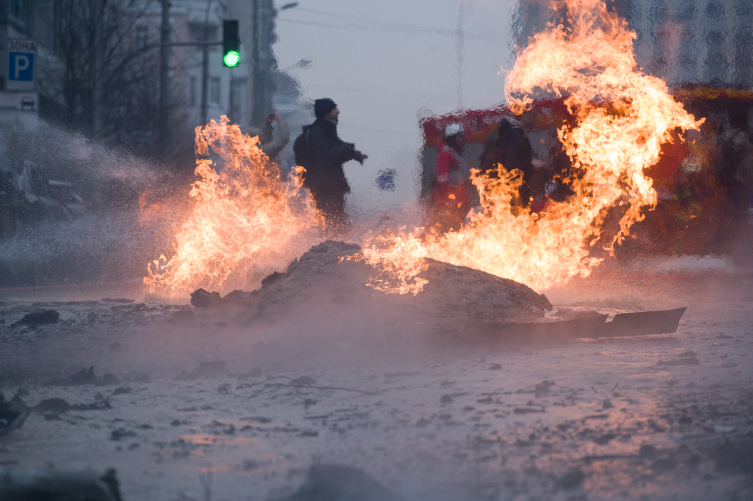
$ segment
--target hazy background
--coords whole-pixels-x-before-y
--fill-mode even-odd
[[[339,133],[343,140],[354,143],[370,157],[363,166],[351,161],[344,169],[353,189],[347,201],[351,215],[397,208],[416,201],[415,178],[417,171],[417,155],[423,141],[417,120],[421,116],[451,112],[461,107],[480,108],[493,106],[503,101],[504,77],[501,68],[510,69],[514,63],[510,29],[515,0],[464,2],[462,16],[463,36],[460,97],[458,91],[458,29],[461,6],[459,0],[430,0],[363,2],[340,0],[301,1],[297,7],[281,11],[276,20],[278,40],[273,47],[281,69],[289,68],[302,58],[311,58],[313,65],[307,69],[295,69],[290,71],[300,82],[305,98],[331,97],[341,109]],[[376,173],[385,168],[396,169],[396,191],[390,192],[380,191],[375,184]],[[301,131],[293,130],[290,134],[294,137]],[[278,8],[286,2],[278,2]]]

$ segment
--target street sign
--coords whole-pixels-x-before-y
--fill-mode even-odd
[[[34,40],[22,39],[7,39],[6,90],[22,90],[26,91],[34,89],[35,70],[36,43]]]

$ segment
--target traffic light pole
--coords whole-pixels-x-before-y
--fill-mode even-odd
[[[170,19],[169,14],[170,4],[169,0],[162,0],[161,36],[160,53],[160,84],[159,107],[159,140],[164,143],[167,139],[169,97],[168,99],[170,46],[168,45],[170,40]]]

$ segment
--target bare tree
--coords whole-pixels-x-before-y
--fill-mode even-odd
[[[164,143],[175,145],[175,141],[157,142],[159,94],[159,39],[155,36],[149,37],[150,26],[154,31],[154,13],[159,7],[159,0],[53,0],[48,22],[52,33],[52,48],[40,61],[40,91],[55,119],[70,128],[90,134],[105,143],[127,148],[150,156],[164,149]],[[175,136],[180,130],[179,124],[184,117],[178,116],[176,102],[180,96],[174,96],[168,110],[168,130]]]

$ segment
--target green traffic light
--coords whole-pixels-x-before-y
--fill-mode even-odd
[[[240,61],[240,56],[239,52],[235,51],[228,51],[223,58],[224,65],[228,67],[237,67]]]

